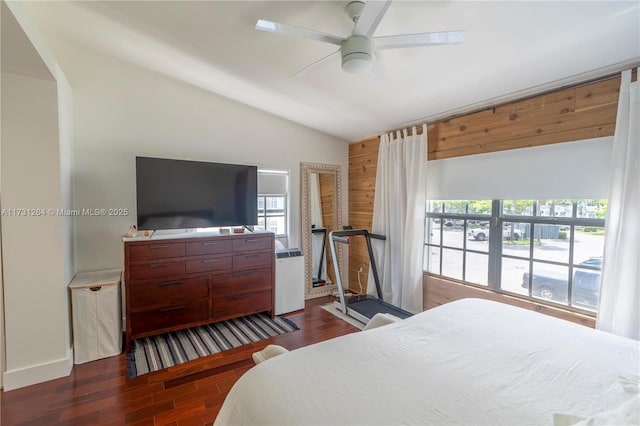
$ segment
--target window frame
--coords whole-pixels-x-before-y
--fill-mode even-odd
[[[601,271],[596,266],[575,264],[574,251],[576,227],[592,227],[605,228],[605,218],[578,217],[578,203],[584,200],[571,200],[572,210],[571,216],[538,216],[539,201],[533,199],[532,215],[503,214],[504,201],[510,200],[493,199],[491,206],[491,214],[468,213],[470,200],[465,200],[465,213],[449,213],[445,211],[445,203],[452,200],[427,200],[426,219],[425,250],[439,249],[439,258],[438,273],[428,271],[430,255],[425,255],[424,272],[426,274],[495,292],[525,299],[591,316],[596,316],[596,312],[573,305],[574,269]],[[528,255],[519,256],[503,253],[503,227],[505,223],[529,225],[529,235],[535,235],[535,225],[547,225],[568,226],[567,236],[569,247],[568,260],[564,262],[536,258],[534,254],[535,238],[529,238]],[[567,304],[533,296],[533,271],[534,263],[568,267],[567,296]],[[528,262],[529,281],[526,295],[506,290],[501,288],[502,258],[514,259]],[[466,253],[484,254],[488,256],[488,273],[486,286],[464,280],[467,276]],[[469,221],[489,221],[489,235],[487,252],[467,248]],[[442,274],[443,258],[444,249],[462,252],[462,279],[453,278]],[[454,247],[444,244],[444,224],[447,219],[463,222],[463,247]],[[430,220],[440,219],[439,243],[432,243],[427,236],[433,232],[430,226]],[[432,211],[428,208],[432,202],[442,203],[438,211]]]

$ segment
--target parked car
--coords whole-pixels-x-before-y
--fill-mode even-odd
[[[464,221],[462,220],[457,220],[445,219],[444,226],[447,227],[461,227],[464,225]]]
[[[593,257],[578,264],[580,266],[591,266],[599,270],[576,269],[573,276],[572,299],[572,304],[579,305],[589,308],[594,308],[598,306],[602,261],[602,257]],[[539,270],[534,273],[532,279],[532,295],[538,297],[563,303],[567,303],[568,289],[568,283],[567,276],[553,271],[549,271]],[[529,272],[523,273],[522,288],[528,288],[529,282]]]
[[[489,239],[489,228],[482,228],[478,229],[472,229],[468,231],[468,236],[478,241],[484,241]],[[511,226],[503,226],[503,239],[510,239],[511,235]],[[513,233],[513,239],[517,240],[521,238],[521,232],[516,228]]]

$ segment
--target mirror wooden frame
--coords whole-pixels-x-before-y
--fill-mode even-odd
[[[342,205],[341,182],[341,173],[339,165],[335,165],[301,162],[300,177],[301,175],[301,225],[302,249],[305,259],[305,299],[310,299],[330,295],[337,288],[336,283],[319,287],[313,287],[312,280],[311,234],[310,199],[310,173],[331,174],[334,176],[334,186],[333,190],[334,194],[333,213],[334,222],[333,230],[340,230],[342,227]],[[342,272],[342,248],[340,244],[336,246],[339,268]],[[327,241],[327,250],[329,250],[329,241]]]

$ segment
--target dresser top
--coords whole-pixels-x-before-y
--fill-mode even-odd
[[[168,230],[154,231],[148,236],[143,235],[144,231],[139,233],[136,237],[123,237],[122,242],[145,241],[153,241],[173,239],[198,238],[225,236],[237,236],[246,235],[244,236],[259,235],[272,234],[272,232],[263,230],[256,230],[253,232],[246,231],[243,233],[235,233],[231,232],[222,234],[217,230],[195,231],[186,231],[182,229],[177,230]]]

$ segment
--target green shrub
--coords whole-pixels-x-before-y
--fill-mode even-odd
[[[566,240],[567,238],[567,232],[565,231],[559,231],[559,233],[558,238],[562,240]]]

